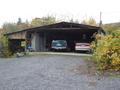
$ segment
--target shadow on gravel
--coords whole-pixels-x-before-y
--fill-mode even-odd
[[[74,72],[78,74],[90,76],[94,76],[98,75],[97,68],[96,70],[96,65],[92,62],[88,61],[84,61],[87,63],[84,65],[80,65],[77,67],[76,68],[75,70],[74,68]]]

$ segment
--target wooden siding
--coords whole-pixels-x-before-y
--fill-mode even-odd
[[[20,33],[9,34],[8,37],[10,39],[26,39],[26,32],[18,32]]]

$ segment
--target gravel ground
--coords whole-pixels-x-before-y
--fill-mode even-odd
[[[79,56],[51,55],[40,55],[38,56],[34,56],[17,58],[7,59],[0,59],[0,90],[120,90],[120,78],[112,77],[100,77],[96,75],[92,75],[90,76],[85,73],[78,73],[79,71],[75,68],[78,68],[80,66],[87,66],[86,62]],[[86,69],[82,69],[82,67],[80,68],[84,71]]]

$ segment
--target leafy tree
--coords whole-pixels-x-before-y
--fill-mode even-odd
[[[55,17],[49,16],[45,17],[39,18],[34,18],[31,23],[31,26],[35,27],[39,26],[52,24],[57,22]]]
[[[74,21],[72,17],[69,22],[73,23]]]
[[[19,18],[18,19],[17,25],[18,25],[22,24],[22,20],[23,19]]]
[[[12,32],[13,32],[25,29],[32,27],[31,26],[27,20],[25,21],[27,22],[22,22],[21,18],[19,18],[17,23],[5,23],[3,24],[3,28],[7,33]]]
[[[88,25],[97,26],[97,24],[94,18],[91,18],[84,20],[80,23]]]
[[[76,19],[75,21],[72,17],[69,21],[69,22],[74,23],[78,23],[80,22]]]
[[[2,36],[1,38],[0,36],[0,42],[2,49],[1,47],[0,53],[1,51],[0,56],[3,57],[9,57],[13,54],[12,53],[9,48],[8,43],[9,42],[7,37],[3,35]]]
[[[25,24],[29,26],[30,24],[28,20],[26,18]]]
[[[5,32],[14,32],[18,30],[19,30],[19,29],[15,23],[4,23],[3,25],[3,29],[7,31]]]
[[[0,29],[0,39],[6,31],[4,29]]]
[[[26,29],[31,27],[31,26],[28,21],[27,19],[25,22],[24,21],[23,23],[21,18],[18,18],[18,23],[17,21],[16,28],[17,26],[18,30],[21,30]]]
[[[118,30],[120,30],[120,26],[118,26],[110,24],[105,24],[107,25],[103,25],[103,29],[109,34],[110,34],[115,31]]]

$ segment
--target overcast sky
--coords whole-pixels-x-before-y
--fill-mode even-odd
[[[102,13],[102,19],[103,23],[119,22],[120,20],[120,0],[0,0],[0,25],[1,25],[5,22],[16,22],[19,17],[21,17],[24,22],[27,18],[29,21],[33,18],[37,17],[41,17],[49,15],[52,15],[59,19],[63,20],[67,20],[73,18],[74,20],[78,19],[80,21],[89,17],[93,17],[98,23],[99,21],[99,16],[100,10]]]

